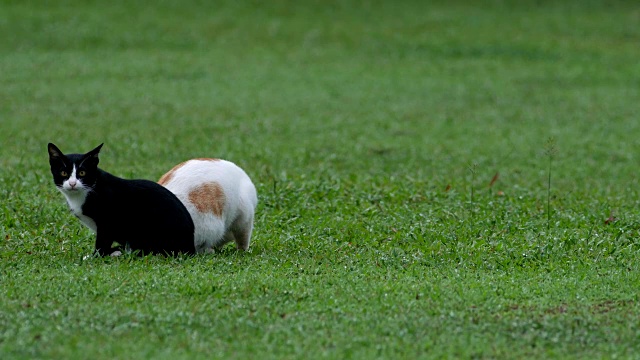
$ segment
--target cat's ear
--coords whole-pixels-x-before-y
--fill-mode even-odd
[[[99,162],[99,157],[98,157],[101,147],[105,144],[100,144],[99,146],[85,154],[83,162],[89,160],[89,161],[97,166]]]
[[[57,146],[52,143],[48,143],[48,149],[50,161],[57,161],[62,159],[64,155],[63,154],[59,149]]]
[[[94,149],[87,153],[86,156],[92,156],[97,158],[100,151],[100,150],[104,144],[102,143]]]

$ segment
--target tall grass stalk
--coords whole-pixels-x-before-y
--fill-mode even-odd
[[[545,154],[547,157],[548,162],[547,181],[547,226],[547,230],[550,230],[551,218],[551,201],[550,203],[551,195],[551,187],[552,171],[552,167],[553,159],[557,151],[556,142],[555,138],[551,137],[546,140],[545,146]]]
[[[476,164],[475,162],[468,165],[468,168],[471,174],[470,195],[470,210],[473,216],[474,206],[474,193],[475,187],[474,189],[475,182],[475,178],[477,170],[477,162]]]

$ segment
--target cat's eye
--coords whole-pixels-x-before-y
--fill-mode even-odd
[[[63,171],[60,172],[60,175],[64,177],[65,177],[69,174],[67,172],[63,170]]]
[[[82,177],[86,175],[86,172],[84,170],[80,170],[78,173],[78,175]]]

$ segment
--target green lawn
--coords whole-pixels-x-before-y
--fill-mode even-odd
[[[636,358],[640,352],[640,183],[640,8],[633,1],[485,1],[481,6],[472,1],[160,1],[153,6],[141,1],[0,1],[0,359],[203,359],[546,358]],[[234,161],[246,170],[258,188],[259,203],[251,251],[239,254],[231,245],[218,254],[179,258],[129,257],[82,259],[93,250],[93,235],[68,213],[62,196],[54,187],[48,168],[47,142],[54,142],[65,152],[86,152],[104,141],[100,167],[118,176],[156,180],[178,162],[195,157],[218,157]]]

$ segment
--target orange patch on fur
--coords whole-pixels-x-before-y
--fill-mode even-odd
[[[222,215],[225,203],[225,195],[220,185],[216,182],[210,182],[198,186],[192,189],[189,193],[189,200],[196,207],[199,212],[210,212],[219,217]]]
[[[159,184],[164,186],[165,185],[170,182],[170,181],[173,177],[175,172],[180,168],[186,164],[186,161],[175,166],[161,177],[158,182]]]
[[[173,167],[173,168],[163,175],[161,177],[158,181],[159,184],[164,186],[170,182],[174,175],[176,171],[187,163],[187,162],[192,160],[209,161],[215,162],[216,161],[220,161],[220,159],[212,158],[194,158],[196,159],[191,159],[183,162]]]

